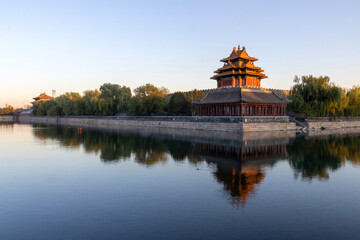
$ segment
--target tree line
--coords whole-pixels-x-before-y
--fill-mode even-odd
[[[194,108],[192,101],[201,99],[204,95],[203,92],[195,89],[187,93],[177,92],[173,94],[169,95],[169,90],[163,87],[159,88],[151,84],[147,84],[136,88],[133,96],[130,87],[107,83],[100,86],[99,90],[88,90],[81,94],[73,92],[68,92],[48,101],[42,102],[34,103],[33,108],[33,114],[38,116],[75,115],[114,115],[124,113],[128,113],[136,115],[168,114],[175,115],[191,115],[191,112]]]
[[[330,78],[326,76],[315,77],[311,75],[300,77],[295,76],[294,84],[290,91],[289,99],[293,101],[287,106],[287,110],[299,116],[312,117],[344,117],[342,116],[353,117],[360,116],[360,86],[354,86],[350,89],[346,89],[335,85],[336,84],[330,82]]]
[[[204,97],[204,92],[195,89],[186,93],[180,92],[169,94],[169,90],[163,87],[159,88],[151,84],[147,84],[136,88],[133,95],[129,87],[107,83],[102,85],[99,89],[85,91],[82,95],[72,92],[66,93],[54,99],[44,102],[34,104],[33,108],[34,110],[33,114],[38,116],[73,115],[114,115],[124,113],[138,115],[151,115],[155,114],[170,115],[191,115],[196,110],[196,105],[192,104],[192,101],[199,100]],[[289,98],[292,102],[287,106],[287,110],[297,116],[310,117],[355,117],[360,116],[360,86],[355,86],[350,89],[345,89],[330,82],[330,78],[326,76],[315,77],[311,75],[300,77],[295,76],[294,84],[291,88]]]
[[[0,108],[0,115],[12,115],[14,112],[14,108],[11,106],[6,106],[8,107]]]

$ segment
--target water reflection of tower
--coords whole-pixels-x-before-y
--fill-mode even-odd
[[[228,145],[201,143],[197,143],[195,148],[196,154],[201,155],[207,163],[216,165],[216,169],[214,175],[218,182],[223,184],[224,190],[228,193],[233,204],[237,206],[244,206],[248,198],[255,193],[256,185],[260,184],[265,177],[266,167],[271,166],[279,160],[283,159],[287,156],[286,145],[287,141],[282,143],[281,141],[274,144],[261,144],[240,142],[241,144]]]

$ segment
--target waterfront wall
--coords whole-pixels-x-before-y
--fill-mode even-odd
[[[14,121],[14,117],[12,116],[0,116],[0,122],[13,122]]]
[[[324,128],[327,129],[331,129],[350,128],[356,128],[360,127],[360,120],[349,120],[343,121],[345,120],[341,120],[339,121],[310,121],[308,122],[309,126],[309,129],[315,129],[315,130]]]
[[[317,129],[308,132],[307,136],[310,137],[317,137],[322,136],[326,137],[332,135],[344,135],[348,136],[355,135],[359,135],[360,133],[360,128],[358,127],[355,127],[351,128],[341,128],[325,130]]]
[[[169,128],[180,129],[197,130],[214,131],[235,132],[239,133],[250,132],[283,131],[287,131],[296,130],[296,124],[287,121],[286,117],[282,117],[272,118],[240,118],[225,118],[222,121],[221,118],[177,117],[110,117],[106,118],[102,117],[48,117],[22,116],[18,119],[20,122],[31,123],[56,124],[79,127],[92,127],[103,128],[120,129],[129,127],[132,128]]]

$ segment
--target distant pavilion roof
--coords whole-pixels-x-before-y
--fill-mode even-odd
[[[38,100],[46,100],[53,99],[53,97],[49,96],[45,93],[40,94],[39,96],[32,98],[37,101]]]

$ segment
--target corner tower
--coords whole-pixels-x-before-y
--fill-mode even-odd
[[[215,75],[210,78],[217,81],[217,88],[228,87],[242,86],[255,87],[260,88],[261,84],[261,80],[268,77],[262,72],[264,72],[261,68],[254,65],[254,62],[258,60],[258,59],[249,56],[244,46],[241,50],[239,44],[238,48],[234,47],[232,52],[229,57],[219,60],[225,64],[220,68],[214,71]]]

